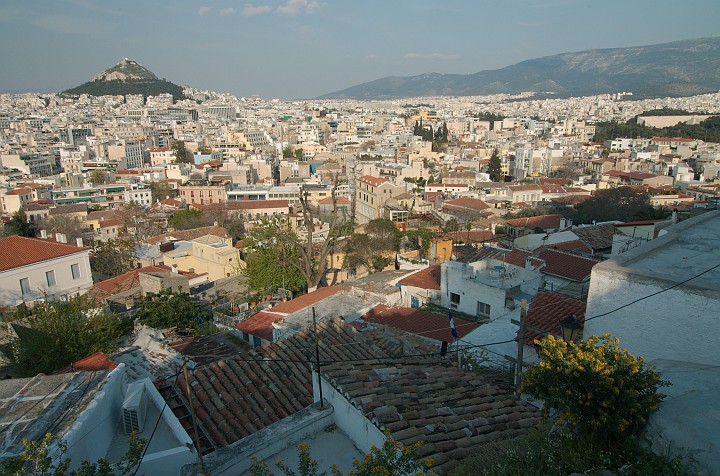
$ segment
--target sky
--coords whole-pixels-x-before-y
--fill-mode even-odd
[[[528,59],[574,51],[644,45],[720,35],[720,1],[714,0],[471,0],[255,0],[251,2],[225,0],[1,0],[0,5],[0,92],[52,92],[77,86],[125,57],[140,62],[158,76],[182,85],[243,96],[258,95],[267,99],[307,99],[387,76],[409,76],[429,72],[465,74],[500,68]]]

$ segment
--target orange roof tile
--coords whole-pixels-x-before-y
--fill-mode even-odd
[[[374,177],[369,175],[365,175],[360,177],[357,180],[361,182],[366,183],[372,186],[378,186],[384,183],[386,183],[390,181],[384,178]]]
[[[318,302],[323,299],[340,292],[352,290],[351,288],[346,286],[330,286],[326,287],[322,287],[310,293],[299,296],[289,301],[281,303],[271,308],[267,309],[267,311],[278,314],[289,314],[298,311]]]
[[[559,322],[573,314],[582,323],[584,323],[586,304],[583,302],[555,292],[542,292],[535,295],[532,300],[526,318],[527,325],[546,331],[558,337],[562,337]],[[526,345],[532,345],[535,339],[543,338],[541,335],[531,330],[526,330],[524,341]]]
[[[414,334],[440,341],[452,342],[454,339],[450,330],[448,314],[443,315],[412,308],[394,307],[389,307],[379,304],[362,316],[362,320],[372,323],[387,325]],[[462,338],[480,326],[480,324],[455,317],[454,321],[459,338]]]
[[[589,278],[593,267],[600,262],[600,261],[571,254],[556,250],[548,249],[541,251],[537,256],[546,262],[545,266],[541,271],[544,273],[553,275],[579,282],[584,281]]]
[[[8,236],[10,237],[0,238],[0,250],[4,250],[0,255],[0,271],[3,271],[20,267],[85,251],[90,249],[87,247],[78,247],[74,245],[33,238],[29,238],[17,236]]]
[[[416,287],[424,289],[429,289],[440,290],[441,278],[441,265],[433,265],[412,274],[398,281],[398,284]]]

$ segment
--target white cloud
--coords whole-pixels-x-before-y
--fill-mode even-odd
[[[373,60],[377,58],[378,56],[375,54],[371,54],[373,53],[369,54],[366,57],[367,60]]]
[[[244,16],[252,16],[266,14],[273,12],[273,7],[266,5],[261,5],[255,6],[248,4],[242,9],[241,14]]]
[[[208,13],[211,9],[210,7],[206,6],[200,6],[197,13],[199,16],[203,16]]]
[[[430,60],[451,60],[458,59],[459,55],[455,54],[445,53],[409,53],[404,56],[407,59]]]
[[[281,15],[292,16],[296,16],[303,13],[310,14],[317,10],[320,6],[317,0],[288,0],[284,5],[277,7],[276,12]]]
[[[234,14],[238,11],[237,10],[236,8],[221,8],[219,12],[220,16],[229,16]]]

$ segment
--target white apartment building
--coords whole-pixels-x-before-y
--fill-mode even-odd
[[[13,251],[0,254],[0,306],[10,307],[39,300],[60,299],[68,296],[84,294],[93,285],[89,260],[89,248],[82,246],[81,240],[77,245],[66,244],[64,235],[57,234],[58,242],[41,239],[12,236],[0,238],[0,249]]]

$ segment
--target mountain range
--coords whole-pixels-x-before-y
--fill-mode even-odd
[[[144,96],[154,96],[164,93],[172,94],[175,101],[184,98],[182,87],[164,79],[158,79],[157,76],[138,62],[124,58],[116,64],[96,75],[93,80],[71,89],[66,90],[62,94],[73,95],[88,94],[94,96],[140,94]]]
[[[473,74],[449,74],[429,73],[406,77],[386,77],[321,96],[317,99],[351,98],[358,99],[386,99],[423,96],[463,96],[529,92],[550,93],[555,97],[585,96],[607,93],[632,92],[635,98],[696,95],[720,90],[720,36],[636,47],[590,50],[531,59],[501,69],[481,71]]]

